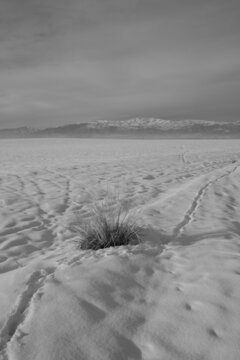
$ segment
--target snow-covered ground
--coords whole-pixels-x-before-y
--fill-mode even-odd
[[[0,140],[0,359],[7,360],[170,360],[240,360],[240,140],[167,140],[150,140],[18,139],[20,140]],[[143,241],[140,245],[115,248],[94,252],[78,250],[79,234],[75,231],[78,223],[88,223],[91,217],[90,207],[93,201],[100,202],[108,192],[115,192],[117,201],[134,212],[138,225],[142,230]]]

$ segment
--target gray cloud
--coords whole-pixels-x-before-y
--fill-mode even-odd
[[[240,89],[239,40],[240,28],[237,16],[240,9],[239,1],[205,0],[201,1],[185,0],[80,0],[0,0],[0,127],[25,125],[40,126],[48,126],[94,119],[115,119],[136,116],[153,116],[165,118],[200,118],[226,120],[240,118],[240,106],[238,96]]]

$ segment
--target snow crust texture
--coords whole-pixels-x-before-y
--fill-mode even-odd
[[[0,140],[0,360],[201,360],[240,360],[240,140],[159,140],[33,139]],[[81,238],[77,230],[79,225],[88,223],[91,219],[91,205],[93,201],[99,203],[114,191],[117,201],[105,210],[110,212],[120,204],[134,214],[143,239],[142,244],[94,251],[80,251],[77,245]]]

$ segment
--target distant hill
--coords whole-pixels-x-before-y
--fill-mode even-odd
[[[0,130],[0,138],[16,138],[39,137],[104,137],[137,138],[240,138],[240,120],[229,122],[223,122],[199,120],[164,120],[152,118],[133,118],[135,119],[113,121],[109,120],[102,120],[85,123],[73,124],[62,126],[43,129],[36,129],[27,127],[23,127],[11,129],[4,129]]]
[[[20,128],[2,129],[0,129],[0,138],[18,138],[33,137],[35,133],[38,134],[39,130],[37,129],[32,128],[28,127],[20,127]]]

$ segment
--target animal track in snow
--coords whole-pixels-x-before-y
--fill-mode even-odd
[[[3,360],[7,359],[6,350],[7,345],[11,340],[14,336],[20,324],[24,321],[31,302],[33,298],[43,286],[45,281],[48,276],[54,272],[55,268],[49,267],[51,268],[42,269],[34,272],[29,278],[26,284],[25,290],[19,295],[11,313],[5,322],[0,332],[0,354]]]
[[[202,187],[200,189],[197,193],[197,194],[194,198],[190,207],[185,214],[183,220],[174,228],[173,235],[176,238],[180,236],[187,225],[192,222],[195,213],[200,204],[205,193],[207,189],[210,185],[219,181],[223,178],[231,174],[237,170],[238,166],[235,166],[232,170],[228,171],[215,179],[209,181]]]

